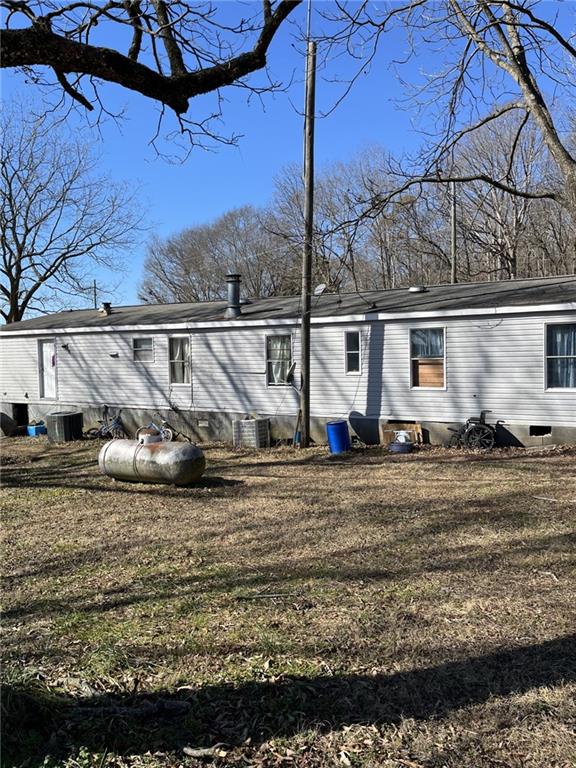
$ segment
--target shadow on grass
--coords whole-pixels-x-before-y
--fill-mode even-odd
[[[188,494],[195,491],[214,490],[223,492],[243,486],[245,481],[207,474],[199,481],[187,486],[176,486],[167,484],[118,481],[100,474],[94,462],[89,461],[78,464],[64,464],[56,466],[19,465],[3,467],[2,476],[2,485],[6,488],[25,488],[33,490],[56,488],[64,488],[68,490],[87,490],[96,493],[107,492],[176,497]],[[91,470],[78,473],[78,469]]]
[[[481,570],[495,570],[499,567],[521,570],[525,567],[523,560],[528,554],[547,553],[549,563],[574,549],[575,536],[572,532],[541,537],[528,543],[521,539],[516,539],[500,548],[494,546],[487,550],[473,551],[467,546],[447,550],[442,543],[423,560],[420,556],[400,564],[380,559],[382,543],[356,548],[349,547],[332,553],[331,563],[326,564],[323,557],[313,557],[289,568],[284,564],[260,565],[257,571],[235,565],[216,571],[195,569],[190,574],[178,573],[141,575],[133,586],[122,585],[113,591],[100,586],[77,593],[74,597],[74,610],[88,616],[149,602],[169,602],[177,593],[180,598],[188,597],[226,595],[235,590],[269,589],[283,591],[303,582],[331,580],[350,582],[387,582],[433,573],[475,573]],[[63,573],[84,563],[97,563],[99,558],[112,552],[120,556],[129,554],[131,546],[139,544],[137,540],[129,545],[121,543],[57,558],[46,562],[40,568],[3,577],[7,585],[30,578]],[[5,622],[24,622],[33,617],[52,618],[70,613],[70,596],[49,596],[33,601],[24,592],[22,601],[5,608],[3,616]],[[560,572],[561,564],[554,563],[551,567]],[[404,538],[409,542],[411,533],[408,529]],[[7,648],[12,640],[8,636],[4,641]],[[21,638],[14,636],[13,642],[18,644]]]
[[[119,696],[74,697],[61,695],[35,680],[10,682],[3,688],[3,765],[39,766],[47,755],[59,759],[84,747],[92,752],[110,751],[127,754],[141,754],[157,750],[180,750],[184,745],[209,746],[219,742],[234,748],[243,745],[248,738],[252,749],[272,737],[289,737],[311,729],[326,732],[354,724],[384,724],[397,722],[403,718],[429,719],[447,716],[452,710],[544,686],[552,686],[576,680],[576,634],[533,645],[508,649],[485,655],[390,675],[337,675],[329,677],[303,678],[281,677],[271,681],[211,685],[172,692],[166,691]]]
[[[229,552],[232,562],[213,568],[202,563],[191,565],[180,552],[179,567],[166,572],[139,573],[137,579],[112,589],[100,584],[87,587],[80,578],[74,593],[74,611],[86,616],[101,614],[139,604],[169,602],[174,598],[228,596],[232,602],[241,594],[260,589],[279,591],[291,590],[302,584],[332,582],[389,582],[435,574],[477,574],[505,570],[510,575],[525,574],[526,558],[546,554],[546,569],[562,574],[576,543],[576,536],[572,531],[527,537],[522,528],[532,519],[521,493],[493,495],[488,502],[482,499],[474,502],[467,514],[445,509],[434,499],[424,518],[413,514],[413,504],[395,504],[392,513],[385,507],[383,514],[388,522],[392,514],[402,521],[402,530],[389,541],[391,553],[383,551],[382,542],[332,549],[328,562],[323,554],[294,558],[290,552],[272,563],[263,562],[278,547],[286,546],[275,519],[266,524],[262,521],[229,520],[226,526],[209,526],[201,537],[209,552],[209,543],[219,542],[224,532],[230,536],[252,530],[258,535],[245,545],[251,555],[261,560],[257,570],[238,561],[238,552]],[[71,575],[81,567],[108,567],[123,560],[132,565],[133,552],[145,549],[157,553],[160,562],[164,562],[172,545],[168,542],[154,542],[148,535],[134,536],[129,540],[104,541],[90,547],[50,556],[26,569],[4,575],[3,580],[7,587],[23,586],[27,579]],[[24,589],[17,600],[6,605],[3,616],[5,622],[26,622],[35,617],[51,618],[71,612],[70,595],[46,594],[34,600]],[[447,544],[445,537],[478,525],[518,534],[488,547]],[[355,509],[355,521],[367,529],[377,525],[380,515],[371,503]],[[21,643],[21,637],[5,638],[5,647]],[[513,497],[521,508],[506,508]],[[418,541],[426,541],[426,547],[419,546]]]

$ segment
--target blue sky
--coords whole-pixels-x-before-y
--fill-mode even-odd
[[[184,163],[172,163],[157,155],[149,143],[156,129],[159,108],[151,101],[115,86],[107,86],[102,91],[106,105],[114,110],[124,108],[125,116],[119,126],[110,119],[100,126],[101,137],[79,120],[76,127],[85,134],[101,157],[101,170],[117,180],[128,182],[138,189],[139,199],[151,232],[165,236],[190,226],[211,220],[231,208],[249,203],[258,206],[267,204],[272,197],[274,177],[288,164],[302,162],[303,118],[302,120],[304,60],[302,52],[295,45],[295,28],[286,24],[272,44],[269,56],[269,69],[273,79],[293,82],[288,92],[265,96],[262,103],[256,98],[247,103],[245,91],[233,88],[222,92],[225,97],[223,131],[243,135],[237,147],[219,146],[214,152],[196,148]],[[392,102],[402,94],[397,81],[387,67],[386,59],[403,53],[403,41],[392,35],[388,37],[387,48],[332,114],[316,122],[316,167],[333,161],[349,159],[357,150],[377,142],[396,151],[415,146],[417,138],[410,128],[410,117]],[[115,294],[115,300],[122,303],[135,303],[145,252],[146,234],[130,253],[122,255],[129,270]],[[340,59],[330,62],[328,71],[320,70],[317,84],[318,113],[328,110],[342,92],[343,86],[330,84],[323,77],[347,77],[353,72],[349,62]],[[3,98],[19,92],[31,99],[35,94],[13,70],[2,70]],[[191,113],[202,114],[202,101],[192,101]],[[304,7],[298,9],[295,21],[304,22]]]
[[[286,165],[302,162],[303,119],[300,113],[303,103],[304,58],[301,46],[296,46],[294,26],[289,24],[282,27],[269,52],[269,70],[273,79],[293,82],[288,92],[265,96],[263,105],[255,98],[247,104],[245,91],[233,87],[222,92],[225,97],[223,131],[243,135],[237,147],[221,146],[212,152],[195,148],[184,163],[172,163],[156,154],[150,143],[156,128],[159,110],[153,102],[115,86],[105,86],[102,91],[105,103],[113,110],[124,109],[125,115],[119,126],[110,119],[100,125],[100,135],[80,121],[73,128],[83,132],[101,156],[101,170],[117,180],[127,182],[138,190],[140,204],[151,233],[166,236],[187,227],[211,220],[229,209],[249,203],[258,206],[268,204],[273,192],[273,181]],[[404,92],[389,62],[405,57],[406,43],[401,33],[387,33],[376,59],[339,106],[330,115],[316,122],[316,167],[340,160],[346,161],[365,146],[379,144],[397,154],[415,149],[421,139],[412,123],[413,115],[398,104]],[[320,70],[317,85],[318,114],[327,111],[342,94],[343,85],[328,82],[327,78],[347,79],[353,71],[350,59],[337,58]],[[119,303],[135,303],[142,273],[147,233],[129,253],[123,255],[128,270],[113,298]],[[24,85],[23,78],[10,70],[2,70],[2,84],[4,97],[20,92],[30,97],[35,95],[32,88]],[[413,82],[422,77],[422,72],[434,68],[439,63],[425,55],[402,69],[402,75]],[[192,102],[190,114],[204,116],[203,108],[212,104],[211,96]],[[304,5],[297,10],[294,22],[304,23],[305,9]],[[228,7],[232,13],[238,5],[231,2]]]

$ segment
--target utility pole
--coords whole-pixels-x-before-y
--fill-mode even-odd
[[[450,181],[451,214],[451,283],[453,284],[457,283],[457,275],[456,270],[457,262],[456,247],[457,249],[456,226],[456,186],[454,181]]]
[[[310,332],[311,310],[311,289],[313,246],[313,204],[314,182],[314,131],[316,43],[309,40],[307,46],[305,107],[304,166],[304,190],[305,194],[304,209],[304,239],[302,273],[301,316],[301,379],[300,400],[301,422],[301,447],[308,447],[310,443]]]
[[[97,309],[97,286],[96,279],[94,279],[93,282],[93,297],[94,309]]]

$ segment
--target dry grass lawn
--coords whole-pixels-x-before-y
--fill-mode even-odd
[[[517,450],[480,456],[438,449],[407,456],[388,456],[380,449],[365,449],[348,458],[328,458],[324,449],[239,453],[213,446],[206,449],[209,468],[202,484],[187,489],[114,482],[97,473],[97,446],[90,442],[53,446],[42,438],[2,440],[4,541],[4,764],[70,768],[126,766],[352,766],[382,768],[568,768],[576,765],[576,690],[574,526],[576,515],[576,451],[567,449],[541,455]]]

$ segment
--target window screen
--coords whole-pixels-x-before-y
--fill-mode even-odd
[[[556,324],[547,326],[546,345],[547,363],[547,388],[576,388],[576,324]]]
[[[440,328],[425,328],[410,330],[412,387],[444,388],[444,329]]]
[[[170,337],[169,342],[170,374],[170,384],[190,384],[190,363],[189,338],[185,337]]]
[[[288,377],[292,362],[291,335],[276,335],[267,337],[267,383],[270,385],[285,385],[289,383]]]
[[[133,360],[140,362],[154,362],[154,354],[153,337],[142,337],[140,338],[133,338]]]

